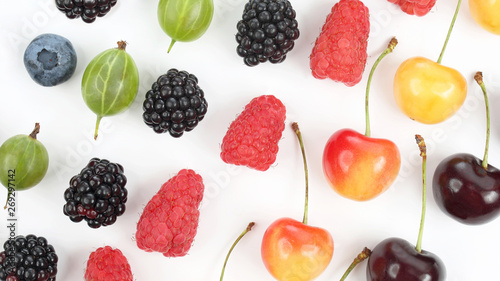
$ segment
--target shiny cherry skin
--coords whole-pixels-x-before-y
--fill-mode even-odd
[[[390,140],[384,139],[371,138],[350,129],[342,129],[333,134],[329,139],[324,149],[323,158],[323,168],[326,179],[334,190],[341,195],[347,198],[358,201],[364,201],[372,199],[387,190],[394,181],[399,173],[401,162],[399,150],[397,146]]]
[[[433,177],[433,193],[435,201],[442,211],[454,219],[462,223],[472,225],[483,224],[491,221],[500,215],[500,170],[490,165],[485,170],[482,166],[482,160],[470,154],[464,153],[460,153],[445,158],[437,167]]]
[[[310,226],[290,218],[281,218],[272,223],[267,229],[264,235],[261,248],[262,259],[267,269],[275,279],[282,281],[300,281],[313,280],[324,271],[332,259],[334,246],[333,240],[330,234],[327,230],[317,227]]]
[[[404,239],[398,238],[388,238],[379,243],[373,250],[368,260],[367,271],[367,281],[444,281],[446,277],[446,271],[445,266],[441,259],[434,254],[427,251],[418,252],[414,246]]]
[[[449,118],[458,111],[465,101],[467,93],[467,81],[460,72],[423,57],[413,57],[403,62],[399,67],[396,72],[393,85],[394,91],[394,96],[397,104],[403,113],[412,119],[425,124],[434,124],[442,122]]]
[[[481,27],[490,32],[497,35],[500,35],[500,0],[469,0],[469,9],[473,18]]]

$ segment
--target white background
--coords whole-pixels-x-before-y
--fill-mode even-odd
[[[190,43],[177,43],[167,55],[170,38],[161,30],[156,17],[157,0],[120,0],[108,15],[91,24],[68,19],[56,9],[53,0],[26,1],[4,1],[0,14],[0,144],[13,135],[30,133],[36,121],[41,123],[41,131],[38,137],[49,151],[50,163],[47,175],[37,187],[18,194],[18,234],[34,234],[46,237],[60,256],[58,280],[82,280],[87,256],[96,248],[106,245],[120,248],[129,260],[136,280],[218,280],[225,255],[234,240],[251,220],[257,225],[237,246],[228,264],[224,280],[273,280],[261,261],[260,244],[265,228],[276,219],[286,216],[301,220],[303,211],[304,178],[303,167],[297,140],[289,126],[291,122],[298,122],[303,133],[310,172],[309,224],[327,229],[335,241],[334,256],[329,266],[317,280],[338,280],[351,261],[364,246],[372,248],[383,239],[394,236],[416,243],[421,209],[421,161],[414,139],[416,133],[423,135],[428,145],[428,174],[429,190],[434,169],[442,159],[454,153],[467,152],[482,158],[485,138],[485,110],[481,91],[473,79],[475,71],[483,71],[490,98],[492,117],[491,140],[489,163],[500,163],[500,104],[499,37],[485,31],[474,22],[464,0],[442,63],[460,71],[468,80],[469,92],[465,105],[452,119],[438,125],[425,125],[414,122],[400,112],[393,99],[392,80],[398,65],[407,58],[418,55],[437,60],[457,2],[440,0],[429,14],[421,18],[407,15],[385,0],[364,1],[370,10],[371,32],[369,40],[367,69],[360,84],[350,88],[330,80],[317,80],[311,75],[308,57],[326,17],[336,0],[293,1],[301,34],[285,62],[277,65],[266,63],[253,68],[247,67],[236,53],[236,25],[243,11],[245,0],[215,0],[215,14],[210,28],[201,39]],[[328,185],[322,173],[321,161],[323,148],[330,135],[342,128],[351,128],[364,133],[364,96],[368,70],[393,36],[398,37],[399,45],[379,66],[372,83],[370,106],[373,137],[390,139],[400,147],[402,166],[398,179],[386,193],[368,202],[355,202],[339,196]],[[188,255],[180,258],[166,258],[158,253],[147,253],[137,248],[133,238],[142,209],[164,182],[184,168],[195,169],[204,179],[206,188],[197,236]],[[449,218],[439,210],[429,191],[423,248],[440,256],[446,265],[449,281],[491,280],[500,275],[499,251],[500,220],[481,226],[465,226]],[[266,173],[225,164],[219,157],[221,141],[230,123],[252,98],[264,94],[274,94],[287,106],[287,121],[276,162]],[[73,223],[62,213],[63,195],[71,177],[79,172],[91,157],[105,158],[123,164],[128,181],[129,198],[126,212],[114,225],[94,230],[81,223]],[[81,77],[88,62],[101,51],[115,47],[118,40],[128,41],[127,50],[135,60],[140,74],[140,90],[134,104],[126,113],[103,119],[98,141],[92,140],[95,116],[84,104],[80,90]],[[189,71],[198,77],[209,104],[207,116],[195,130],[178,139],[154,133],[141,119],[144,95],[156,78],[171,68]],[[64,84],[49,88],[34,83],[25,70],[22,60],[24,50],[32,39],[41,33],[56,33],[69,39],[77,50],[78,64],[74,76]],[[0,212],[0,241],[7,240],[6,212]],[[365,262],[351,274],[349,280],[365,280]],[[6,197],[6,190],[0,189],[0,198]]]

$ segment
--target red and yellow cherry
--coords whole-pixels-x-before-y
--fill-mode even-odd
[[[462,223],[472,225],[483,224],[491,221],[497,218],[500,214],[500,170],[493,166],[488,164],[489,139],[490,135],[490,121],[489,104],[485,86],[482,77],[482,73],[478,72],[475,77],[483,92],[485,101],[487,117],[486,134],[486,142],[484,156],[482,161],[476,156],[466,153],[459,153],[449,156],[439,163],[434,174],[433,181],[433,192],[436,203],[445,214]]]
[[[387,139],[371,138],[350,129],[342,129],[333,134],[329,139],[325,147],[323,157],[323,167],[325,176],[333,189],[341,195],[347,198],[359,201],[365,201],[375,197],[387,190],[396,178],[399,172],[401,162],[399,150],[395,143]]]
[[[461,0],[459,1],[442,50],[437,62],[421,57],[415,57],[408,59],[401,64],[397,70],[393,81],[394,96],[396,103],[402,112],[410,118],[416,121],[426,124],[436,124],[445,121],[453,115],[460,109],[464,102],[467,94],[467,82],[461,73],[452,68],[441,65],[441,61],[448,42],[461,4]]]
[[[379,195],[388,189],[392,184],[396,178],[400,170],[401,162],[399,150],[395,143],[390,140],[370,137],[370,127],[368,107],[368,100],[370,84],[375,68],[385,55],[391,52],[398,42],[394,37],[387,49],[381,54],[373,66],[369,76],[366,91],[365,113],[366,115],[366,131],[364,135],[350,129],[343,129],[336,132],[329,138],[324,148],[322,164],[325,177],[333,189],[341,195],[347,198],[358,201],[364,201],[369,200]]]
[[[494,34],[500,35],[500,0],[469,0],[469,9],[471,14],[473,18],[481,27],[490,32]]]
[[[326,230],[322,228],[311,226],[307,224],[308,203],[308,172],[303,143],[300,131],[297,124],[293,122],[292,126],[299,140],[303,158],[306,182],[305,204],[303,221],[302,222],[289,218],[281,218],[272,223],[267,229],[264,234],[261,247],[261,255],[265,266],[272,276],[276,279],[282,281],[303,281],[312,280],[319,276],[326,268],[329,264],[333,256],[334,244],[331,234]]]
[[[280,218],[271,224],[266,231],[264,237],[262,244],[262,258],[267,269],[277,280],[312,280],[321,274],[326,268],[332,259],[333,253],[333,241],[331,235],[324,229],[307,225],[303,223],[290,218]]]

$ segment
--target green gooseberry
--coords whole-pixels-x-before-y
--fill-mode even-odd
[[[83,98],[86,104],[97,116],[94,139],[97,139],[99,125],[102,118],[106,116],[111,116],[123,112],[131,106],[137,94],[139,86],[139,75],[137,67],[132,57],[125,51],[126,45],[125,41],[118,41],[118,47],[106,50],[102,52],[92,59],[85,69],[82,80],[81,89]]]
[[[8,189],[7,202],[14,191],[19,191],[29,189],[41,182],[45,175],[48,169],[49,161],[47,150],[44,146],[36,137],[40,129],[39,123],[36,123],[33,132],[29,135],[19,134],[8,139],[0,146],[0,182]],[[8,206],[6,204],[4,208]]]
[[[160,0],[157,11],[158,15],[158,19],[161,27],[166,34],[172,38],[172,40],[167,53],[169,52],[176,41],[185,42],[193,41],[201,37],[207,30],[212,20],[214,12],[214,7],[213,0]]]

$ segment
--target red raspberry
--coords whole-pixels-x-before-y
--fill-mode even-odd
[[[98,249],[91,253],[87,262],[87,268],[84,277],[86,281],[132,281],[133,277],[130,266],[126,258],[119,249],[114,249],[109,246],[98,248]]]
[[[138,247],[148,252],[156,251],[162,253],[167,257],[176,257],[186,255],[189,250],[197,232],[199,213],[198,208],[203,197],[204,188],[202,177],[194,172],[193,170],[183,169],[176,175],[163,184],[159,191],[147,204],[143,212],[137,225],[136,240]]]
[[[310,57],[310,67],[315,78],[324,79],[328,77],[335,81],[341,82],[348,86],[353,86],[360,82],[365,66],[367,58],[367,42],[370,30],[369,11],[367,7],[359,0],[341,0],[334,5],[323,26],[320,34],[316,41]]]
[[[286,116],[286,108],[280,100],[271,95],[264,95],[253,99],[246,106],[242,113],[232,122],[226,134],[223,139],[221,148],[222,150],[220,156],[225,163],[245,166],[262,171],[266,170],[275,162],[278,151],[278,142],[281,138],[284,127],[284,123]]]
[[[436,0],[387,0],[390,2],[399,5],[403,12],[404,12],[410,15],[423,16],[425,15],[432,9],[436,2]]]

